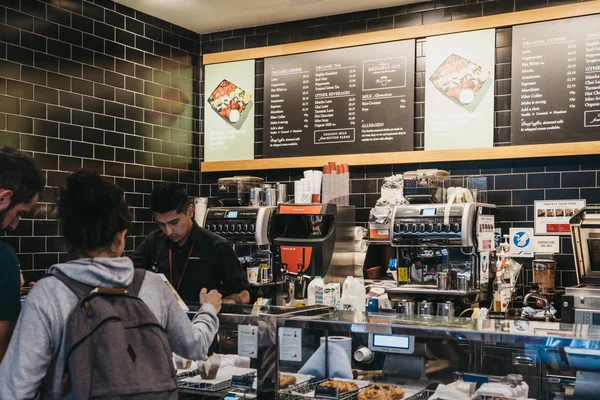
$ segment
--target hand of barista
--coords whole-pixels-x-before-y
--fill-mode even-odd
[[[208,293],[206,288],[203,288],[200,293],[200,304],[209,304],[213,305],[218,312],[220,311],[222,304],[222,295],[216,290],[212,290]]]

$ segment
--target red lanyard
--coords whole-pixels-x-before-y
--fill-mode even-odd
[[[183,271],[181,275],[178,283],[175,290],[179,291],[180,286],[188,264],[191,255],[194,248],[195,242],[192,242],[184,267]],[[170,280],[172,284],[174,284],[173,279],[173,275],[172,254],[172,249],[170,246],[169,251],[169,260],[170,276]]]

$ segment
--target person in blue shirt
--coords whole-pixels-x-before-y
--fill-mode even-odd
[[[44,177],[32,158],[9,147],[2,147],[0,151],[0,232],[16,229],[22,217],[35,207],[44,185]],[[20,312],[20,293],[21,279],[18,259],[12,247],[0,240],[0,363],[3,358],[7,349]]]

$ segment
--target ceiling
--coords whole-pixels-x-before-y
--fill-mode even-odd
[[[115,0],[116,2],[199,33],[207,33],[286,22],[366,10],[416,3],[423,0],[240,0],[236,1],[218,0]]]

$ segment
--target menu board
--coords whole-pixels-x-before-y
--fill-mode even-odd
[[[404,151],[413,150],[414,114],[414,66],[415,40],[395,42],[270,58],[265,59],[264,146],[264,158],[316,155]]]
[[[551,143],[598,140],[600,136],[600,15],[554,21],[513,27],[512,80],[512,111],[511,144]]]

